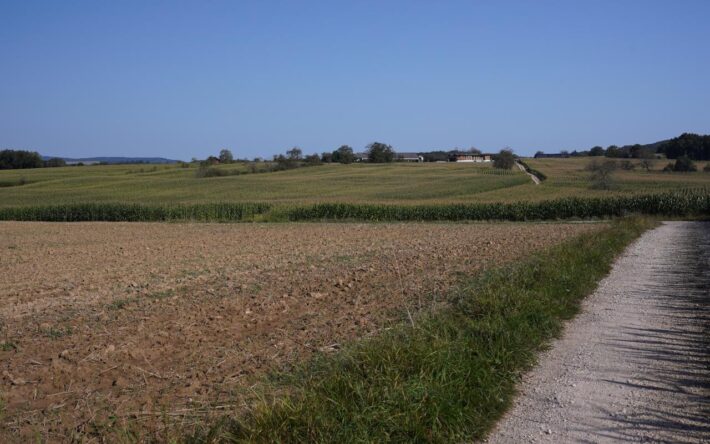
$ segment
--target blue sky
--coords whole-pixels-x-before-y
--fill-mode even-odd
[[[269,156],[299,145],[305,152],[322,152],[346,143],[359,150],[372,141],[385,141],[401,151],[478,147],[491,152],[508,145],[521,154],[615,144],[651,142],[689,132],[710,133],[710,1],[672,0],[560,1],[291,1],[64,1],[0,0],[0,148],[34,149],[42,153],[75,157],[109,155],[202,158],[226,146],[238,157]]]

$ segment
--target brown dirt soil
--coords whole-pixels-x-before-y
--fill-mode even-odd
[[[187,412],[233,408],[237,393],[270,370],[283,369],[317,351],[335,350],[339,343],[372,334],[405,313],[427,308],[463,274],[470,275],[487,266],[502,264],[602,225],[582,224],[290,224],[279,225],[119,223],[26,223],[4,222],[0,224],[0,403],[0,441],[19,441],[38,436],[50,442],[76,440],[100,442],[111,431],[130,423],[132,427],[155,431],[161,428],[165,418],[188,418]]]

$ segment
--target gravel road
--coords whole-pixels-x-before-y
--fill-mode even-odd
[[[540,185],[540,179],[536,176],[534,174],[528,173],[524,166],[520,163],[516,161],[516,164],[519,169],[530,177],[535,185]]]
[[[554,342],[549,350],[541,356],[539,365],[525,377],[515,405],[499,423],[488,439],[489,443],[549,442],[560,443],[600,443],[623,442],[686,443],[710,442],[710,222],[668,222],[642,236],[617,260],[610,275],[602,281],[594,294],[587,299],[579,316],[569,323],[562,338]]]

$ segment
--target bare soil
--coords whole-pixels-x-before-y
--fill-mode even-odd
[[[462,274],[470,275],[486,267],[510,261],[601,226],[590,224],[294,224],[277,225],[118,223],[26,223],[0,222],[0,389],[3,411],[0,417],[0,441],[21,441],[38,436],[50,442],[76,440],[99,441],[111,431],[127,425],[158,431],[165,418],[192,418],[191,412],[234,408],[235,395],[270,370],[283,369],[317,351],[334,351],[345,341],[367,336],[410,313],[431,306]]]

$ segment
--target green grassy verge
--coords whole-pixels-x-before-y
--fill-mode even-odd
[[[71,204],[46,206],[0,207],[0,220],[43,221],[176,221],[184,220],[207,221],[299,221],[324,220],[403,221],[506,220],[511,221],[578,219],[618,217],[632,214],[659,215],[670,217],[682,217],[710,215],[710,188],[696,188],[641,195],[614,195],[603,197],[578,198],[574,197],[537,202],[418,205],[390,205],[339,203],[328,203],[292,206],[280,206],[267,203],[244,203],[152,205],[117,203]]]
[[[520,263],[488,272],[463,283],[450,297],[446,308],[419,315],[412,324],[402,324],[374,338],[358,342],[333,355],[321,356],[298,370],[277,380],[266,392],[278,395],[262,397],[243,415],[226,419],[200,434],[184,438],[186,442],[454,442],[482,438],[510,404],[521,374],[534,364],[536,354],[561,330],[564,321],[574,316],[582,299],[591,292],[609,270],[614,258],[652,223],[636,218],[617,221],[600,232],[580,237]]]

